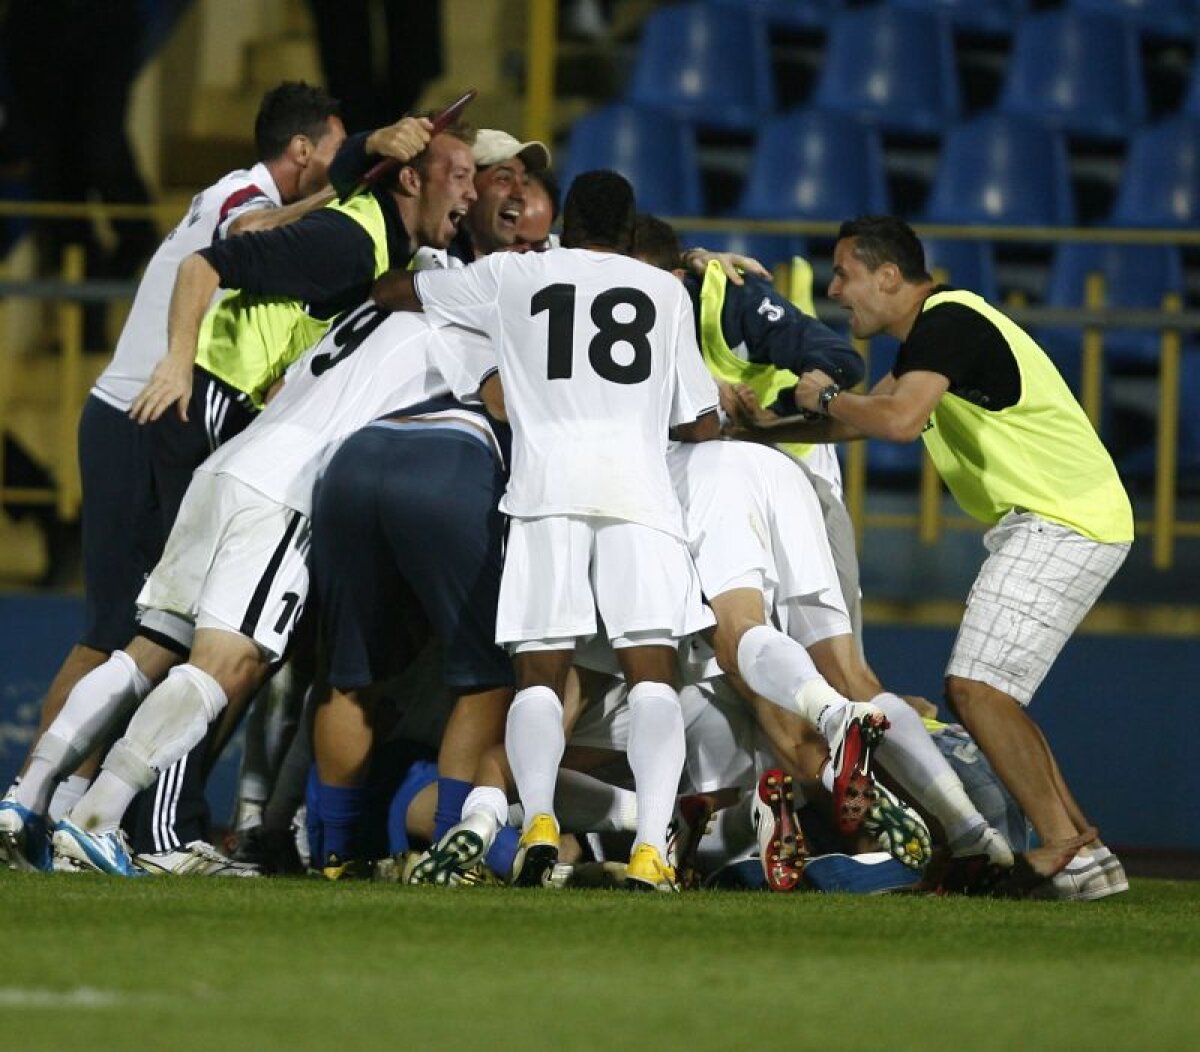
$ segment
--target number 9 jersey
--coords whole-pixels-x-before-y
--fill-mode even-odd
[[[416,274],[416,290],[431,321],[454,323],[485,332],[494,343],[513,436],[512,474],[500,509],[519,519],[564,515],[600,517],[638,523],[684,538],[682,515],[665,462],[670,426],[691,422],[717,407],[717,390],[697,348],[691,303],[683,286],[672,274],[615,253],[561,248],[542,253],[495,253],[462,269]]]

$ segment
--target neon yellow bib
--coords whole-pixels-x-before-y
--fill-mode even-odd
[[[1111,458],[1057,369],[1032,338],[1007,317],[973,293],[955,290],[930,295],[923,310],[952,301],[976,311],[994,324],[1014,354],[1020,371],[1021,395],[1016,405],[992,412],[947,392],[940,400],[922,437],[939,473],[964,512],[991,525],[1017,507],[1069,527],[1094,540],[1106,543],[1133,540],[1132,508]]]
[[[236,389],[246,393],[257,408],[261,408],[267,391],[295,360],[328,330],[336,318],[320,320],[308,314],[303,303],[288,297],[266,297],[235,290],[227,293],[206,314],[200,330],[196,364]],[[376,278],[388,269],[388,252],[385,220],[378,201],[372,194],[362,194],[343,202],[334,202],[324,207],[342,212],[359,223],[373,240]]]

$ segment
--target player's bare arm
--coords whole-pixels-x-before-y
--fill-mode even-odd
[[[373,284],[372,299],[378,306],[391,311],[422,311],[422,303],[416,291],[413,272],[402,270],[394,270],[384,274]]]
[[[713,410],[703,414],[691,423],[674,425],[670,430],[670,436],[674,441],[693,443],[709,441],[720,438],[721,432],[719,414]]]
[[[833,379],[819,369],[802,374],[796,389],[796,401],[802,408],[850,426],[863,435],[895,442],[911,442],[919,437],[938,402],[949,388],[949,379],[940,373],[918,370],[905,373],[897,379],[890,375],[868,395],[837,391]]]
[[[719,261],[729,281],[738,286],[744,284],[742,273],[749,273],[770,281],[773,275],[756,259],[736,253],[724,252],[714,252],[700,247],[683,252],[682,261],[685,268],[699,275],[703,275],[710,261]]]
[[[498,372],[493,372],[482,384],[479,392],[481,400],[490,415],[497,420],[508,422],[508,418],[502,381]]]
[[[283,226],[331,202],[336,199],[336,191],[331,187],[326,187],[300,200],[287,205],[271,208],[255,208],[240,215],[230,224],[227,237],[250,232],[261,232]]]
[[[186,422],[200,327],[213,296],[219,287],[219,277],[215,269],[202,255],[194,254],[183,261],[178,272],[172,294],[168,319],[168,351],[156,366],[147,384],[134,400],[129,412],[136,423],[145,424],[158,419],[174,404],[181,419]]]

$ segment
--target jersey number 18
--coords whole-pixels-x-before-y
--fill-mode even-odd
[[[597,295],[591,304],[591,318],[598,331],[588,345],[589,363],[599,376],[614,383],[635,384],[647,380],[651,373],[651,347],[648,337],[656,321],[656,309],[650,297],[637,288],[616,287]],[[531,317],[548,311],[548,379],[569,379],[573,374],[576,285],[557,282],[540,290],[530,300]],[[633,349],[632,360],[622,364],[614,355],[615,346],[624,343]],[[629,321],[617,320],[616,311],[621,306],[633,307],[634,315]]]

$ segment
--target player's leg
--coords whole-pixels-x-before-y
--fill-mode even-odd
[[[576,641],[596,631],[596,604],[589,575],[594,533],[590,520],[556,516],[536,519],[514,519],[510,524],[496,616],[496,641],[506,645],[512,655],[517,690],[506,717],[505,749],[524,812],[518,883],[539,882],[553,866],[558,854],[558,825],[553,808],[555,783],[565,744],[563,697]]]
[[[444,734],[439,755],[437,840],[460,819],[481,755],[504,740],[506,713],[512,698],[513,670],[507,653],[496,644],[496,615],[502,564],[504,521],[497,508],[506,480],[490,446],[472,432],[443,428],[410,429],[399,427],[382,431],[389,448],[388,469],[380,483],[382,515],[393,562],[419,600],[443,652],[443,681],[458,697]]]
[[[9,864],[24,868],[48,869],[50,860],[45,848],[47,827],[45,819],[55,788],[88,754],[109,740],[130,712],[181,658],[174,652],[139,635],[123,650],[116,650],[105,663],[78,681],[59,713],[33,749],[25,776],[0,807],[0,848]]]
[[[674,871],[666,862],[666,841],[686,756],[684,725],[677,688],[679,681],[679,641],[711,625],[713,615],[702,605],[700,580],[685,541],[634,523],[597,520],[591,574],[598,609],[628,685],[629,722],[627,756],[634,778],[638,809],[638,823],[627,875],[627,886],[634,889],[676,890]]]

